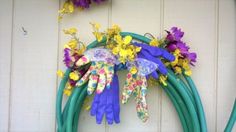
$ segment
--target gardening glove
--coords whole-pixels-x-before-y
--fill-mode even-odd
[[[110,84],[111,84],[114,72],[114,66],[116,62],[116,58],[114,56],[108,49],[102,48],[96,48],[89,50],[85,51],[83,56],[75,63],[77,67],[78,67],[91,63],[91,65],[88,70],[83,76],[77,83],[78,86],[80,86],[89,81],[88,84],[88,91],[87,89],[88,95],[91,95],[94,91],[96,88],[96,92],[99,94],[103,91],[105,87],[108,88],[110,88]]]
[[[111,86],[108,90],[108,88],[105,88],[103,92],[101,94],[97,94],[96,92],[94,99],[92,103],[90,114],[93,116],[96,116],[96,120],[97,124],[101,124],[104,114],[108,123],[109,124],[113,124],[113,120],[115,123],[119,123],[120,122],[120,118],[119,116],[120,112],[119,97],[119,83],[117,74],[115,74],[112,81]]]

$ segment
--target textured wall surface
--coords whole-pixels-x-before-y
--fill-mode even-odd
[[[119,24],[124,31],[135,32],[141,34],[148,32],[156,36],[161,36],[165,34],[164,30],[174,26],[180,27],[185,33],[184,40],[191,46],[192,50],[198,52],[198,60],[192,76],[198,88],[205,109],[209,132],[219,132],[223,131],[230,114],[236,95],[236,54],[236,0],[110,0],[98,6],[93,5],[90,9],[67,16],[63,19],[62,23],[58,23],[57,18],[57,12],[64,0],[0,0],[0,110],[0,132],[54,132],[56,127],[55,116],[55,103],[57,87],[60,80],[56,76],[57,69],[65,69],[62,62],[63,54],[62,49],[65,42],[69,39],[62,33],[62,29],[72,27],[77,27],[82,41],[88,43],[94,40],[89,22],[98,22],[102,25],[104,29],[113,24]],[[106,124],[96,125],[94,118],[89,116],[88,111],[83,111],[80,120],[80,124],[79,128],[81,132],[155,132],[159,131],[164,132],[182,131],[180,123],[176,112],[170,101],[162,90],[156,86],[149,89],[148,98],[150,118],[147,123],[142,123],[136,116],[135,107],[132,100],[126,105],[121,105],[121,124],[110,126]],[[123,76],[126,74],[121,72],[120,75]],[[124,79],[119,82],[124,84]]]

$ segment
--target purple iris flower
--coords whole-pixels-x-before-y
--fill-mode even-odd
[[[167,31],[168,34],[167,35],[166,39],[168,43],[166,47],[169,50],[167,51],[173,52],[177,49],[179,49],[182,56],[182,57],[187,58],[190,62],[191,65],[195,65],[192,63],[197,61],[196,60],[197,54],[193,52],[194,53],[189,52],[190,47],[185,44],[187,43],[185,43],[181,40],[184,35],[184,32],[180,31],[182,30],[176,27],[172,27],[170,31]]]
[[[90,4],[91,4],[91,0],[72,0],[73,3],[76,7],[89,8]],[[103,2],[101,1],[106,1],[104,0],[93,0],[93,2],[98,3]]]

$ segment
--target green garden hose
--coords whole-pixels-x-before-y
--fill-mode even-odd
[[[231,132],[236,121],[236,100],[235,100],[233,108],[228,122],[226,127],[224,131],[225,132]]]

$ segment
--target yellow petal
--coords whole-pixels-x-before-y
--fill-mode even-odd
[[[182,73],[182,69],[180,67],[176,66],[175,68],[174,66],[175,73],[180,74]]]
[[[103,38],[103,35],[99,32],[93,32],[94,35],[98,42],[101,42]]]
[[[73,39],[69,41],[68,45],[71,49],[75,49],[77,46],[77,42],[78,44],[77,40]]]
[[[94,25],[95,29],[99,30],[101,27],[102,26],[98,23],[95,23]]]
[[[193,75],[192,74],[192,71],[190,69],[184,72],[184,73],[189,76]]]
[[[132,37],[130,36],[125,36],[124,41],[124,43],[125,45],[130,44],[130,43],[132,39]]]
[[[123,44],[122,37],[119,35],[115,35],[114,38],[117,43],[121,45]]]
[[[177,49],[174,51],[174,55],[179,56],[180,56],[180,51],[181,50]]]
[[[134,65],[132,68],[131,66],[130,73],[135,74],[136,74],[138,70],[137,69]]]
[[[117,35],[121,30],[121,29],[118,25],[114,24],[112,27],[112,28]]]
[[[86,47],[83,43],[82,46],[82,47],[76,51],[78,53],[76,54],[82,55],[86,49]]]
[[[125,58],[121,57],[119,57],[119,61],[124,64],[126,60]]]
[[[58,69],[57,74],[58,76],[62,78],[64,75],[63,71],[59,70]]]
[[[153,39],[150,41],[150,45],[153,46],[159,46],[159,41],[157,39]]]
[[[175,60],[171,62],[171,65],[174,66],[178,64],[178,56],[177,58],[174,54],[175,58]]]
[[[63,31],[65,34],[73,35],[77,33],[77,29],[75,28],[71,28],[66,30],[65,28]]]
[[[63,18],[62,15],[59,15],[58,18],[59,23],[62,19]]]
[[[98,23],[90,23],[92,26],[94,31],[98,31],[101,27],[102,26]]]
[[[167,77],[163,75],[160,75],[159,79],[160,83],[161,83],[165,86],[167,86],[167,85],[166,81]]]
[[[114,47],[112,50],[112,52],[114,55],[118,55],[119,51],[119,48],[118,47]]]
[[[65,44],[64,47],[64,49],[67,49],[65,48],[70,49],[70,46],[67,44]]]
[[[72,89],[72,86],[69,84],[67,87],[67,89]]]
[[[64,89],[63,93],[68,96],[70,96],[72,92],[72,91],[68,89]]]
[[[63,8],[59,10],[58,13],[60,14],[64,14],[65,12],[65,8]]]
[[[68,6],[68,11],[69,13],[73,13],[74,11],[74,6],[72,2],[70,2],[70,4]]]
[[[140,52],[142,48],[140,47],[136,47],[135,50],[136,52]]]
[[[122,57],[127,57],[129,53],[128,51],[124,49],[120,49],[119,55]]]
[[[78,74],[74,72],[71,72],[69,75],[70,79],[75,80],[73,81],[77,81],[79,78]]]

